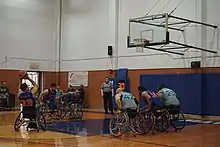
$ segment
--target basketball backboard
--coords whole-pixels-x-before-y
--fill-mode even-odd
[[[168,30],[167,26],[168,22],[168,14],[158,14],[156,15],[147,16],[136,18],[130,19],[129,22],[129,30],[128,43],[128,47],[139,47],[156,45],[160,45],[167,44],[169,40]]]

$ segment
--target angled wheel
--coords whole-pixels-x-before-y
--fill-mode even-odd
[[[179,111],[178,113],[172,113],[170,117],[170,121],[171,125],[176,131],[184,129],[185,125],[186,125],[186,121],[183,113]]]
[[[153,113],[149,111],[143,111],[139,113],[144,117],[146,125],[145,129],[145,133],[148,133],[153,130],[153,128],[155,124],[155,117]]]
[[[22,112],[20,112],[17,117],[14,124],[14,131],[18,132],[20,127],[22,126],[23,122],[22,116]]]
[[[130,120],[131,122],[131,124],[136,134],[141,135],[145,134],[147,129],[146,130],[147,125],[146,127],[146,121],[143,115],[139,114],[138,114],[135,116],[136,117]]]
[[[127,114],[124,113],[121,113],[117,114],[113,115],[113,116],[110,120],[109,126],[109,130],[110,134],[116,137],[122,136],[123,135],[125,130],[126,130],[128,126],[128,122],[129,120]]]
[[[160,112],[156,115],[154,129],[159,132],[167,132],[169,127],[169,119],[166,113]]]

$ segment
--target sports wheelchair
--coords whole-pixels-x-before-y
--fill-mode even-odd
[[[39,102],[37,102],[36,106],[32,106],[24,105],[24,103],[28,104],[29,103],[31,104],[33,102],[29,102],[32,101],[33,100],[25,100],[27,101],[23,101],[21,105],[21,110],[16,119],[14,125],[14,129],[17,133],[18,132],[21,126],[26,126],[27,124],[27,132],[29,128],[35,128],[39,133],[39,129],[40,130],[46,131],[46,121],[44,116],[40,108]]]
[[[61,102],[59,98],[51,98],[51,99],[45,102],[41,103],[40,107],[41,111],[45,117],[49,120],[60,120],[61,118],[61,114],[62,116],[60,108]],[[52,102],[54,104],[56,108],[52,109],[52,105],[51,107]]]
[[[109,130],[110,134],[114,136],[115,137],[119,137],[123,135],[128,131],[132,131],[135,135],[141,135],[145,133],[146,128],[146,124],[145,120],[143,116],[136,112],[129,112],[129,110],[124,110],[124,111],[114,114],[110,120],[109,126]]]
[[[74,99],[70,100],[68,99],[64,100],[63,98],[62,103],[62,105],[60,105],[61,115],[61,119],[64,119],[67,115],[69,118],[70,119],[82,119],[83,115],[83,110],[81,104],[80,106],[80,101],[78,99]]]
[[[154,107],[151,111],[146,112],[145,109],[140,110],[140,114],[145,118],[145,123],[146,121],[147,125],[145,132],[147,133],[151,131],[154,135],[154,130],[158,131],[159,132],[168,132],[168,130],[171,126],[172,127],[176,130],[174,131],[182,130],[185,126],[185,118],[183,113],[177,107],[169,106],[171,107],[158,108]]]

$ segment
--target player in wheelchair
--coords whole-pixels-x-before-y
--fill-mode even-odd
[[[25,83],[21,84],[20,87],[21,92],[18,97],[20,101],[21,106],[21,110],[15,121],[14,128],[15,131],[19,131],[19,128],[24,125],[27,124],[27,131],[30,127],[32,129],[36,129],[38,132],[40,129],[45,130],[46,128],[46,122],[44,117],[37,107],[36,106],[37,99],[32,96],[36,94],[38,90],[38,86],[33,80],[29,78],[27,74],[26,74],[22,77],[21,78],[29,80],[32,84],[34,86],[32,90],[29,90],[29,88],[27,84]]]
[[[143,99],[145,103],[145,107],[143,108],[146,112],[148,112],[143,114],[146,115],[147,114],[147,118],[145,115],[145,118],[148,119],[147,122],[150,118],[150,124],[148,125],[152,126],[150,128],[160,132],[167,132],[169,123],[169,119],[167,115],[163,112],[164,108],[164,105],[162,101],[158,98],[156,93],[149,90],[141,86],[139,86],[138,89],[140,97],[143,98]],[[152,131],[154,134],[153,130]]]
[[[178,130],[182,130],[185,126],[185,119],[184,115],[180,110],[180,103],[177,95],[173,90],[166,87],[165,84],[159,84],[157,90],[159,91],[156,94],[161,101],[163,102],[164,106],[164,108],[168,111],[165,113],[167,113],[170,120],[171,125],[175,128],[176,132]]]
[[[117,137],[123,135],[129,131],[132,131],[134,135],[143,133],[139,131],[140,126],[141,127],[145,127],[144,124],[145,126],[144,118],[139,116],[138,114],[139,108],[139,103],[137,99],[130,93],[126,92],[124,92],[122,88],[118,88],[116,91],[116,95],[115,98],[117,106],[119,110],[117,114],[113,115],[113,116],[110,121],[109,128],[109,130],[112,135]]]
[[[74,92],[69,92],[64,94],[60,97],[63,104],[63,108],[65,108],[61,110],[64,110],[63,113],[62,119],[63,118],[69,113],[69,117],[72,118],[76,118],[81,119],[83,116],[83,110],[81,105],[79,91],[77,90],[72,91]]]
[[[9,107],[9,93],[8,89],[5,85],[5,81],[2,81],[2,85],[0,87],[0,107],[3,108]]]
[[[60,114],[59,110],[57,106],[56,95],[56,83],[52,83],[50,87],[51,88],[46,89],[41,93],[39,97],[42,103],[41,106],[43,110],[44,115],[48,114],[48,117],[51,118],[56,119],[60,119]]]

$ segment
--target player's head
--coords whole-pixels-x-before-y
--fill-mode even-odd
[[[142,92],[147,91],[145,90],[147,89],[142,86],[138,86],[138,91],[140,92]]]
[[[50,86],[51,90],[56,90],[57,86],[56,83],[52,83]]]
[[[6,85],[6,81],[2,81],[2,85]]]
[[[166,85],[162,83],[157,86],[157,91],[158,91],[166,87]]]
[[[20,86],[20,90],[21,88],[22,92],[26,92],[29,91],[29,88],[27,84],[26,83],[22,83]]]
[[[119,88],[116,90],[116,94],[119,94],[123,92],[123,88]]]

